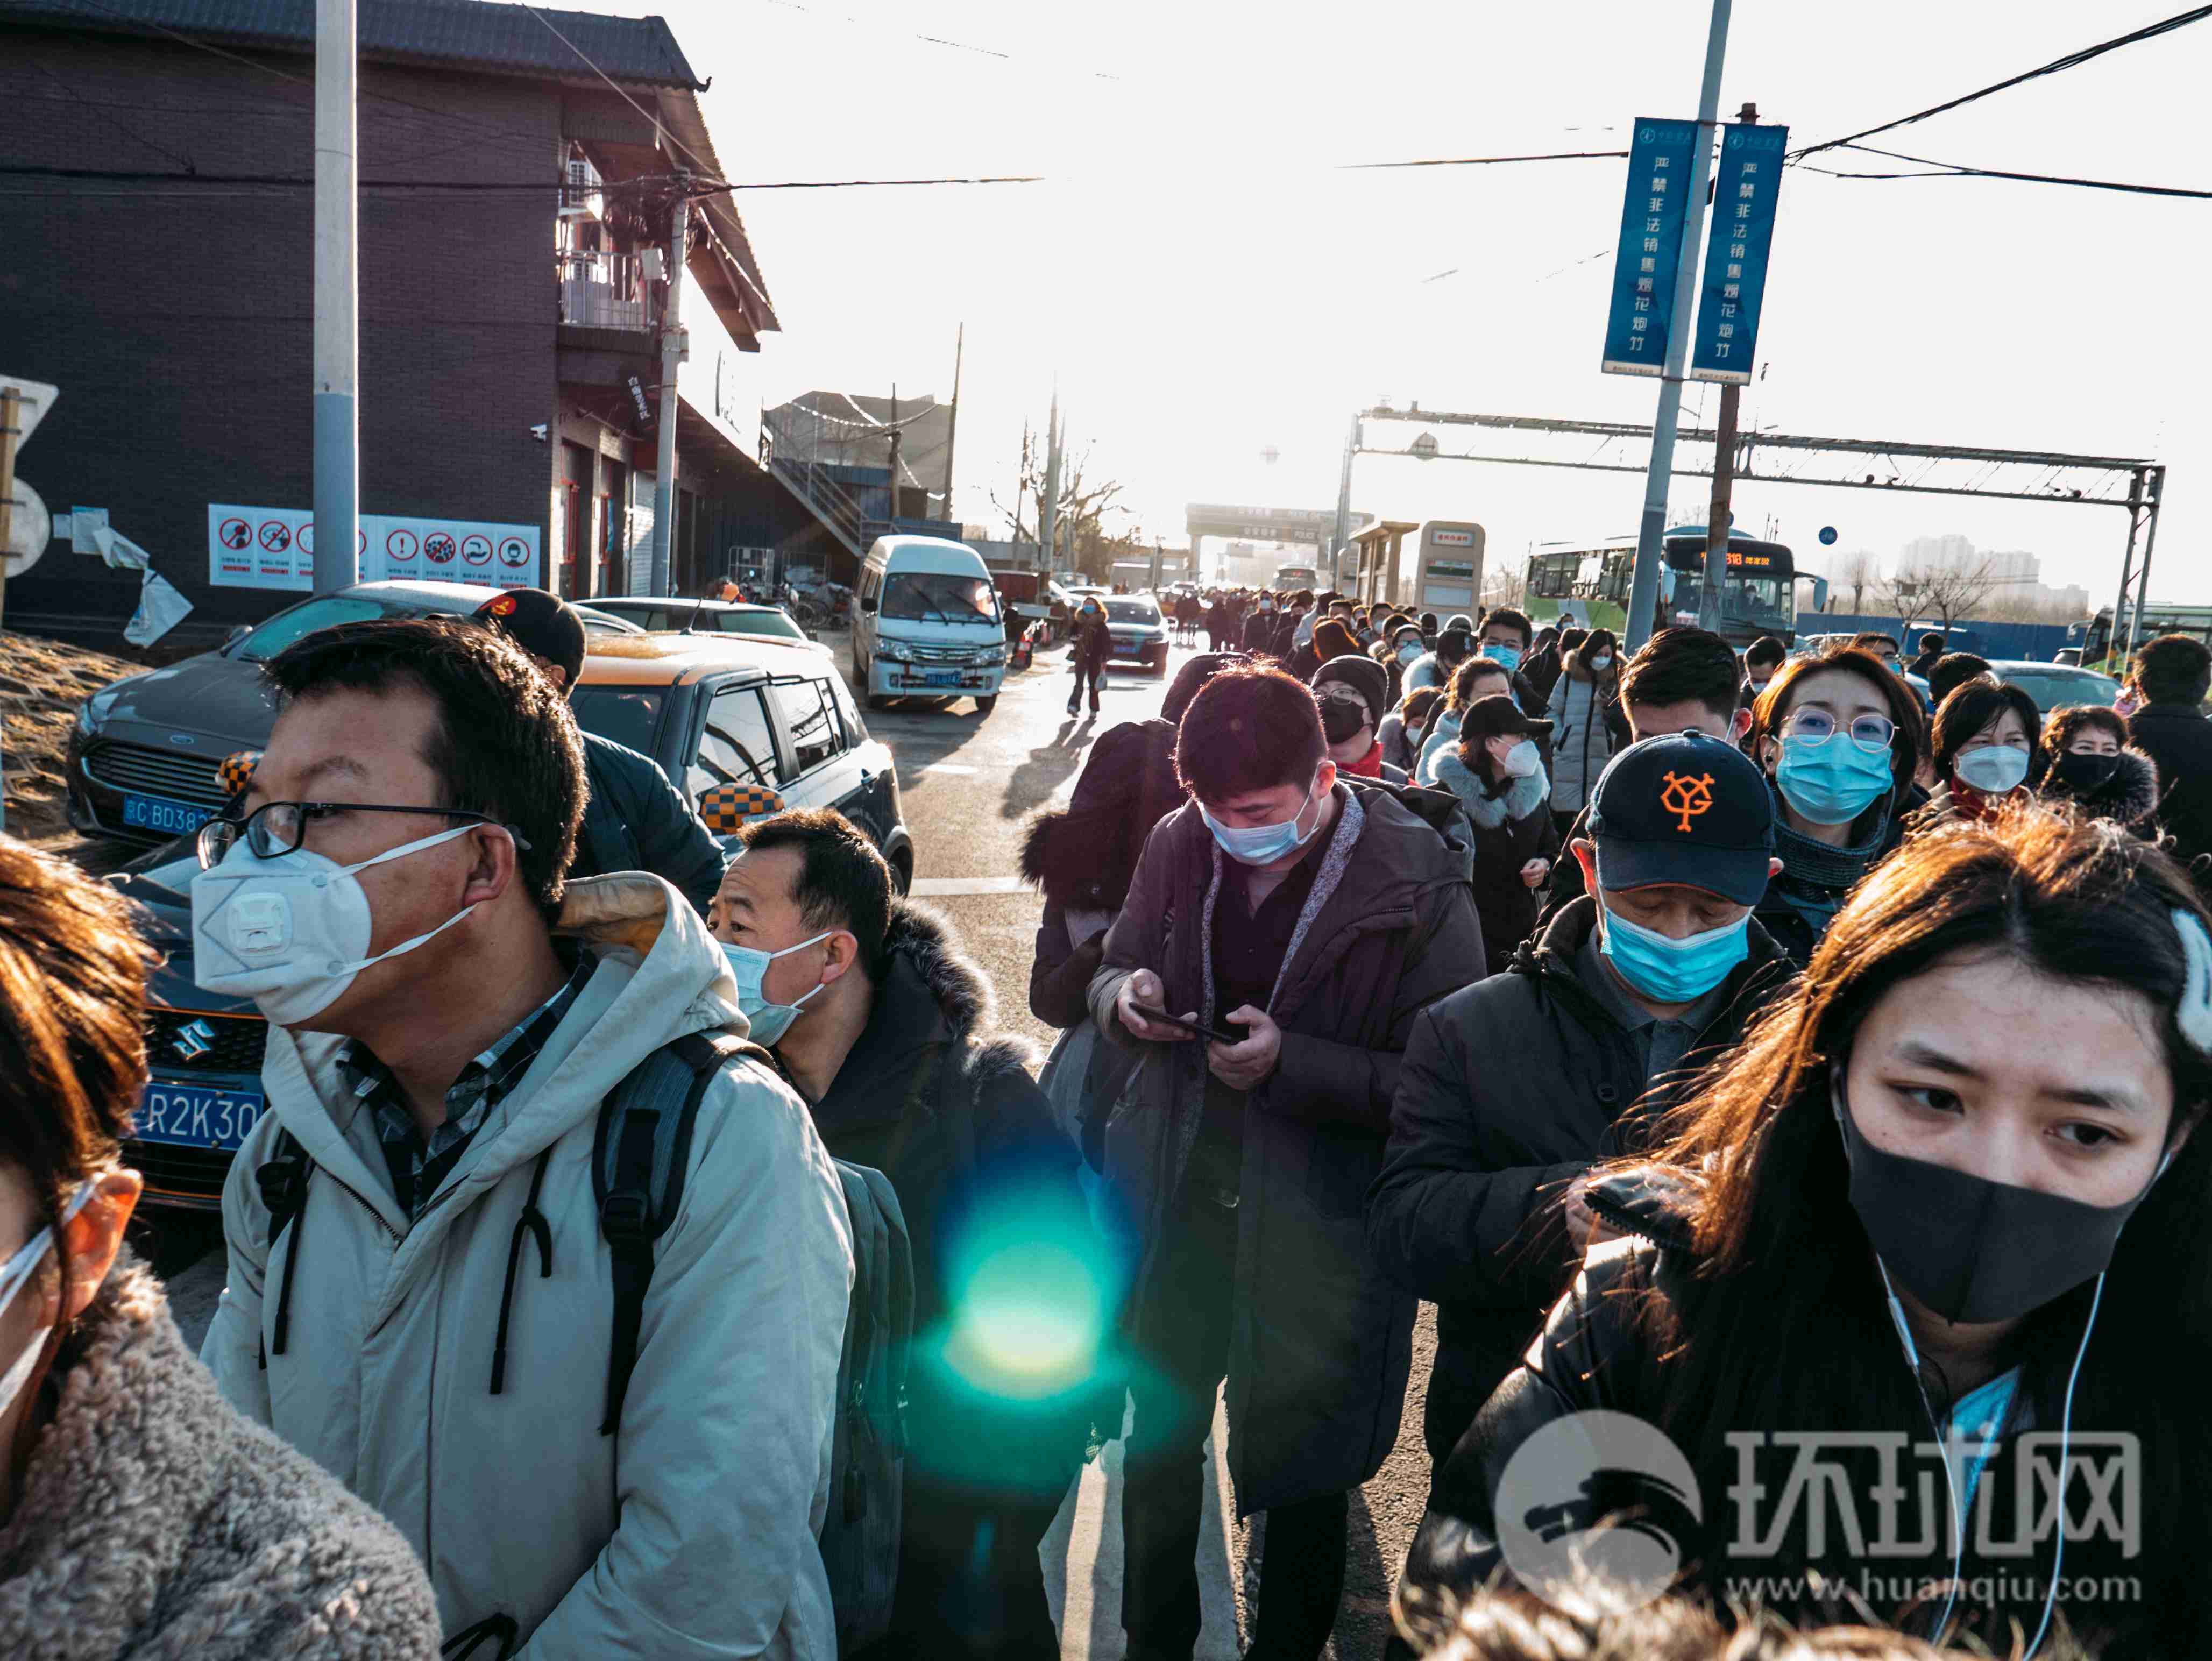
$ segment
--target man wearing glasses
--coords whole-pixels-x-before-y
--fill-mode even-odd
[[[577,733],[565,702],[521,651],[491,631],[458,621],[384,620],[310,634],[264,666],[283,707],[245,797],[204,830],[192,899],[193,972],[202,986],[252,997],[272,1022],[263,1076],[270,1109],[240,1151],[225,1190],[228,1281],[202,1353],[229,1401],[328,1468],[401,1528],[430,1572],[448,1638],[476,1631],[548,1654],[830,1654],[835,1630],[816,1535],[826,1502],[829,1435],[853,1261],[839,1183],[802,1103],[766,1069],[733,1059],[710,1076],[696,1118],[681,1209],[659,1239],[617,1412],[612,1255],[594,1187],[600,1104],[641,1060],[683,1035],[744,1032],[725,958],[694,910],[661,878],[627,872],[565,887],[585,790]]]

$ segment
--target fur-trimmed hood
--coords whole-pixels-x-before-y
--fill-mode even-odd
[[[902,964],[911,970],[936,1009],[939,1030],[924,1033],[912,1009],[901,1009],[896,997],[885,997],[881,1017],[898,1022],[902,1029],[896,1037],[909,1048],[922,1043],[948,1041],[965,1048],[963,1070],[977,1086],[1016,1072],[1028,1078],[1038,1059],[1034,1046],[1024,1038],[996,1033],[996,999],[987,975],[959,944],[949,920],[933,910],[903,900],[894,904],[885,943],[892,966],[883,993],[888,993]]]
[[[2048,801],[2076,803],[2084,811],[2130,827],[2149,820],[2158,803],[2159,779],[2155,761],[2144,752],[2130,745],[2118,752],[2116,770],[2104,785],[2085,794],[2070,790],[2059,777],[2057,757],[2045,775],[2039,791]]]
[[[1181,804],[1183,797],[1173,765],[1177,729],[1165,718],[1121,724],[1103,734],[1094,744],[1066,808],[1047,809],[1032,817],[1024,833],[1018,865],[1023,879],[1041,888],[1048,899],[1069,908],[1117,911],[1124,900],[1146,836],[1160,818]]]
[[[357,1661],[428,1661],[438,1654],[441,1626],[429,1585],[405,1541],[386,1520],[300,1452],[234,1412],[179,1337],[159,1282],[126,1252],[72,1333],[50,1384],[55,1411],[36,1441],[14,1513],[0,1529],[0,1653],[25,1661],[88,1661],[118,1656],[199,1661],[258,1661],[274,1656]]]

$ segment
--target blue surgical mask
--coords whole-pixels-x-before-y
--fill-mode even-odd
[[[1200,814],[1217,843],[1228,856],[1245,864],[1257,866],[1273,864],[1310,840],[1320,827],[1320,815],[1316,810],[1313,827],[1302,833],[1298,827],[1307,809],[1302,808],[1291,819],[1273,824],[1246,827],[1226,827],[1217,821],[1200,802]],[[1316,806],[1310,795],[1306,808]]]
[[[1480,656],[1500,664],[1510,671],[1516,670],[1522,655],[1518,648],[1499,644],[1492,644],[1482,646]]]
[[[1963,752],[1954,759],[1954,775],[1977,791],[1991,796],[2006,794],[2025,782],[2029,764],[2029,752],[2008,745],[1993,744]]]
[[[776,958],[801,950],[827,937],[836,931],[825,931],[809,939],[774,953],[727,943],[721,946],[737,985],[738,1006],[749,1020],[751,1040],[764,1046],[773,1046],[787,1031],[807,1002],[823,989],[820,982],[793,1004],[779,1004],[768,1000],[763,988],[768,965]]]
[[[1604,907],[1600,902],[1603,922],[1601,950],[1630,987],[1656,1003],[1674,1004],[1692,1003],[1717,987],[1748,954],[1748,912],[1730,925],[1678,939],[1639,925]]]
[[[1822,741],[1790,736],[1784,739],[1776,780],[1787,803],[1806,820],[1822,825],[1847,824],[1859,816],[1893,785],[1890,750],[1864,751],[1844,733],[1837,733]]]
[[[1425,649],[1418,641],[1406,643],[1398,649],[1397,657],[1401,664],[1409,665],[1425,655]]]
[[[1601,672],[1609,669],[1613,660],[1610,653],[1595,656],[1590,660],[1589,666],[1593,670]]]

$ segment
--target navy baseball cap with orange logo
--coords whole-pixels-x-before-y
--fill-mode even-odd
[[[1599,887],[1611,890],[1674,883],[1696,887],[1741,905],[1756,905],[1765,894],[1774,842],[1774,808],[1767,781],[1758,767],[1733,744],[1697,731],[1645,738],[1618,754],[1607,766],[1591,796],[1587,827],[1595,846]]]

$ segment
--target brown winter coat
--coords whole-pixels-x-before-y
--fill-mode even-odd
[[[65,1345],[46,1390],[55,1411],[35,1442],[15,1512],[0,1528],[0,1653],[17,1661],[413,1661],[438,1655],[440,1623],[426,1577],[399,1532],[309,1459],[232,1410],[177,1331],[159,1282],[126,1253]]]

